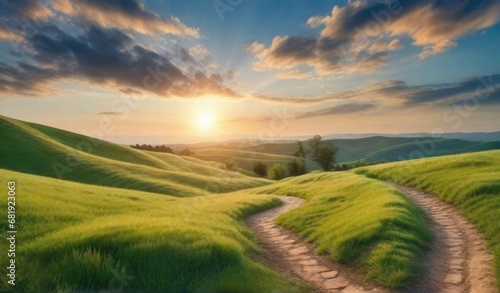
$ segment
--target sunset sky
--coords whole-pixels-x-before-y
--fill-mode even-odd
[[[140,140],[144,136],[163,136],[165,143],[245,137],[276,138],[287,136],[344,133],[389,133],[500,131],[500,0],[347,1],[231,0],[190,1],[92,0],[14,1],[0,0],[0,114],[94,136],[100,136],[120,142],[124,137]]]

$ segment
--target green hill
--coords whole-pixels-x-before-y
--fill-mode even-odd
[[[339,148],[337,159],[337,163],[347,163],[362,160],[369,162],[374,162],[383,161],[388,162],[406,160],[419,158],[463,153],[470,152],[500,149],[500,142],[489,142],[471,141],[455,139],[413,138],[373,136],[375,137],[355,139],[339,139],[327,140]],[[297,147],[296,143],[283,142],[279,143],[267,143],[261,144],[247,148],[244,150],[279,155],[288,155],[294,152]],[[303,143],[306,151],[310,156],[310,150],[306,143]]]
[[[236,172],[231,172],[214,167],[212,163],[200,162],[169,154],[162,154],[161,158],[156,155],[65,131],[45,126],[24,122],[6,117],[0,116],[0,134],[3,138],[0,142],[0,151],[3,155],[0,164],[0,168],[27,173],[91,184],[140,190],[178,196],[190,196],[211,193],[225,192],[264,185],[271,182],[264,179],[252,178]]]
[[[489,249],[495,257],[495,263],[497,283],[500,289],[500,162],[500,151],[488,151],[469,154],[465,154],[392,163],[357,169],[354,172],[378,179],[390,181],[432,193],[444,201],[454,205],[482,232],[488,244]]]
[[[200,159],[219,162],[224,164],[229,162],[233,163],[238,167],[249,171],[253,171],[254,164],[257,162],[261,162],[267,165],[269,169],[275,164],[278,163],[285,166],[296,158],[290,155],[293,151],[286,155],[280,154],[274,154],[244,150],[225,149],[215,148],[201,148],[195,150],[193,156]],[[319,164],[310,160],[306,160],[306,164],[309,171],[323,170]],[[297,146],[295,144],[295,152]]]
[[[271,195],[250,195],[243,192],[199,197],[181,198],[132,190],[96,186],[9,171],[0,169],[0,185],[6,189],[8,180],[16,180],[16,240],[18,244],[16,252],[16,285],[12,288],[7,282],[7,257],[1,256],[0,292],[118,292],[119,287],[125,292],[297,292],[300,288],[260,263],[256,257],[259,248],[249,229],[240,221],[246,215],[278,204],[279,200]],[[7,197],[3,195],[0,199],[0,217],[7,220]],[[0,251],[8,251],[9,241],[0,241]],[[6,224],[2,221],[0,233],[6,237]]]

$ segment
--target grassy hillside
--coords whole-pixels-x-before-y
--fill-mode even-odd
[[[337,157],[337,162],[342,163],[364,160],[368,162],[387,161],[387,162],[413,159],[423,157],[428,157],[478,151],[500,149],[500,142],[483,142],[452,139],[416,138],[386,137],[376,136],[374,137],[355,139],[339,139],[327,140],[340,148]],[[250,147],[245,150],[280,155],[288,155],[294,152],[297,147],[297,143],[267,143]],[[306,151],[311,153],[306,143],[303,143]]]
[[[500,166],[500,151],[489,151],[476,153],[425,159],[387,164],[358,169],[356,173],[409,186],[432,193],[444,201],[454,205],[483,233],[495,258],[496,274],[498,286],[500,287]]]
[[[269,170],[276,162],[285,166],[296,158],[288,155],[280,155],[239,150],[203,148],[194,150],[194,157],[205,160],[223,163],[232,162],[238,167],[246,170],[253,171],[254,164],[257,162],[261,162],[267,165]],[[306,162],[308,170],[312,171],[317,170],[322,170],[322,168],[315,162],[308,160]]]
[[[181,196],[188,196],[231,191],[268,184],[268,180],[248,177],[235,172],[229,172],[206,163],[202,163],[169,154],[155,155],[64,131],[48,127],[26,123],[21,121],[0,116],[0,133],[2,137],[0,144],[0,152],[5,155],[0,162],[0,168],[33,174],[92,184],[125,188]]]
[[[126,292],[192,292],[198,290],[205,292],[297,292],[298,288],[254,260],[259,249],[248,228],[239,219],[250,213],[278,204],[279,200],[272,196],[238,193],[189,198],[179,198],[150,193],[89,185],[8,171],[0,169],[0,185],[6,193],[7,180],[15,180],[17,188],[17,244],[16,261],[18,265],[16,286],[14,292],[56,292],[79,290],[114,290],[124,285]],[[7,258],[1,257],[0,290],[4,292],[8,290],[6,279]],[[2,223],[0,232],[5,235],[7,212],[6,196],[1,196],[0,203]],[[0,251],[7,251],[7,241],[0,241]]]
[[[326,253],[335,261],[352,264],[360,268],[368,279],[381,285],[393,288],[401,287],[420,272],[417,262],[422,256],[432,236],[427,229],[423,215],[418,208],[399,192],[383,183],[350,173],[315,173],[283,180],[273,185],[259,188],[254,191],[260,194],[283,194],[305,198],[307,203],[292,211],[282,215],[277,219],[278,223],[288,227],[305,237],[307,241],[316,243],[318,253]]]

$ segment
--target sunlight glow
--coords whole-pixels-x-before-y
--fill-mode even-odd
[[[215,119],[212,113],[206,112],[201,112],[197,115],[195,123],[196,127],[202,130],[207,130],[212,129],[215,125]]]

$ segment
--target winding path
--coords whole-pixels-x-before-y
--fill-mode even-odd
[[[462,293],[466,292],[481,293],[493,293],[498,292],[494,284],[493,259],[492,255],[486,250],[486,246],[481,234],[461,215],[455,207],[443,202],[436,196],[411,188],[394,184],[389,184],[403,193],[422,209],[428,218],[428,226],[435,235],[433,245],[423,261],[425,271],[421,278],[407,288],[404,292],[425,292]]]
[[[420,278],[400,292],[423,293],[498,293],[494,283],[493,258],[486,249],[485,242],[479,232],[463,217],[459,213],[456,208],[443,202],[435,196],[407,187],[391,184],[395,188],[402,192],[424,211],[428,219],[429,227],[435,235],[433,245],[422,262],[425,271]],[[305,243],[302,239],[288,229],[275,224],[275,219],[281,214],[302,205],[305,201],[299,198],[280,196],[283,204],[277,207],[249,216],[246,220],[247,225],[252,229],[262,244],[266,260],[273,268],[282,273],[302,282],[306,282],[318,292],[395,292],[390,290],[374,286],[363,282],[361,275],[350,267],[332,262],[327,257],[316,255],[314,251],[314,245]]]
[[[354,271],[346,266],[334,263],[324,256],[319,256],[314,253],[314,246],[311,244],[304,243],[302,239],[287,229],[275,224],[275,219],[281,214],[297,207],[303,204],[305,200],[294,197],[279,196],[283,204],[277,207],[249,216],[246,220],[247,225],[252,229],[262,244],[264,249],[264,254],[267,261],[274,269],[310,285],[315,288],[317,292],[341,292],[345,293],[370,292],[391,292],[368,284],[363,284],[361,277]]]

